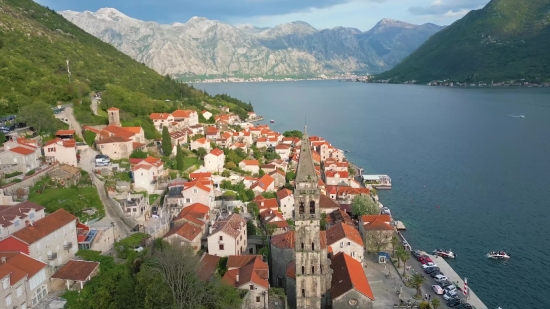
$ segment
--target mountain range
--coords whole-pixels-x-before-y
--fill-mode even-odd
[[[350,73],[379,73],[393,67],[435,33],[445,28],[434,24],[415,25],[391,19],[382,19],[371,30],[364,32],[354,28],[337,27],[332,29],[319,30],[304,22],[299,21],[280,25],[272,28],[263,28],[246,25],[234,26],[218,21],[195,16],[185,23],[161,24],[154,22],[148,22],[129,17],[113,8],[104,8],[94,12],[62,11],[61,15],[87,32],[112,45],[136,60],[145,64],[161,74],[182,77],[273,76],[284,77],[305,77],[316,76],[320,74]]]
[[[492,0],[482,9],[471,11],[461,19],[431,37],[415,51],[394,68],[377,76],[377,81],[402,82],[409,81],[426,82],[441,80],[472,83],[482,82],[487,83],[521,79],[535,82],[550,81],[550,0]]]

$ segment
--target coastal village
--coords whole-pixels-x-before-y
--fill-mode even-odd
[[[436,308],[444,301],[432,287],[431,278],[420,274],[423,270],[420,263],[412,259],[410,246],[398,229],[405,229],[379,201],[376,188],[390,188],[390,178],[367,177],[347,159],[345,153],[320,136],[310,135],[306,128],[302,131],[275,132],[267,125],[253,125],[262,118],[251,111],[243,121],[225,105],[217,115],[207,110],[176,110],[170,113],[153,113],[149,116],[156,130],[168,133],[169,139],[147,140],[142,127],[121,126],[119,109],[113,106],[107,109],[108,125],[80,127],[70,113],[57,115],[71,123],[71,129],[58,131],[50,141],[14,136],[5,143],[0,156],[0,166],[4,183],[1,189],[0,268],[5,304],[11,308],[54,308],[51,304],[63,305],[66,300],[55,298],[67,290],[80,290],[98,274],[100,263],[85,260],[78,256],[78,250],[94,250],[106,255],[116,255],[121,248],[139,253],[145,252],[154,239],[161,239],[173,245],[188,248],[201,258],[197,276],[204,281],[218,275],[226,283],[242,292],[242,308]],[[96,188],[104,209],[88,207],[78,212],[63,208],[47,213],[45,207],[27,199],[49,186],[60,188]],[[459,290],[468,289],[459,276],[447,274],[450,284]],[[470,290],[471,303],[477,299],[476,308],[485,308]],[[422,253],[424,257],[432,257],[443,268],[446,264],[442,259]],[[133,242],[126,241],[137,235],[146,235]],[[173,160],[184,164],[175,170]],[[79,142],[82,137],[89,143]]]

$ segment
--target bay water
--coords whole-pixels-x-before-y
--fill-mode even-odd
[[[449,262],[459,275],[468,278],[469,285],[487,306],[495,309],[500,305],[503,309],[550,308],[549,282],[546,271],[550,266],[550,89],[516,88],[501,89],[433,87],[414,85],[369,84],[333,81],[300,81],[294,82],[194,84],[196,88],[215,94],[225,93],[246,102],[251,101],[257,114],[265,116],[265,123],[272,119],[276,122],[270,125],[275,131],[302,130],[306,122],[309,134],[321,136],[338,148],[351,151],[345,154],[349,160],[365,169],[365,174],[387,174],[392,178],[393,190],[379,192],[381,202],[391,209],[393,217],[406,223],[407,231],[403,234],[414,248],[430,252],[437,248],[453,249],[458,258]],[[507,262],[486,259],[487,252],[505,249],[512,257]]]

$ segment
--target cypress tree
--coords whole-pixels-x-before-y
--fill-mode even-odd
[[[172,151],[172,144],[169,132],[167,127],[163,127],[162,138],[162,146],[163,154],[166,156],[170,156]]]

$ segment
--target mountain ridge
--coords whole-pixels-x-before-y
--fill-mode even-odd
[[[239,76],[316,76],[321,74],[358,73],[377,73],[391,68],[417,47],[430,36],[443,28],[439,26],[414,25],[401,22],[390,25],[390,20],[384,21],[387,25],[380,28],[379,33],[363,32],[354,28],[337,27],[330,29],[317,29],[306,22],[296,21],[271,27],[257,27],[250,25],[232,25],[202,17],[193,17],[184,23],[163,24],[141,21],[127,16],[115,9],[104,8],[94,12],[84,12],[64,11],[59,13],[84,30],[113,46],[164,75],[197,77],[214,76],[218,77]]]

